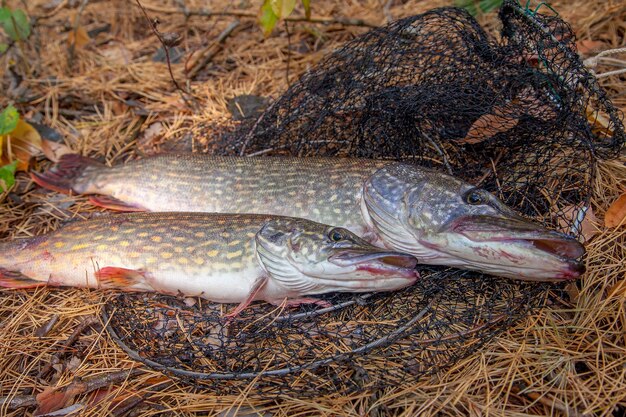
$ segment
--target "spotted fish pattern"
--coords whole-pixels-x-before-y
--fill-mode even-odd
[[[243,307],[256,299],[278,303],[288,298],[311,303],[304,296],[334,291],[359,292],[402,288],[414,282],[418,275],[414,270],[417,261],[411,256],[375,247],[345,229],[296,218],[250,214],[178,213],[133,213],[104,216],[71,223],[51,233],[28,239],[0,243],[0,287],[15,288],[28,288],[42,285],[102,288],[117,288],[133,291],[154,291],[174,295],[199,296],[216,302],[239,303]],[[341,258],[333,263],[332,256]]]
[[[199,154],[161,154],[109,168],[92,160],[75,155],[66,155],[53,170],[43,174],[32,174],[35,181],[49,188],[80,194],[92,194],[109,196],[109,200],[93,198],[94,203],[112,208],[162,211],[216,212],[223,213],[263,213],[303,218],[322,223],[341,225],[358,234],[363,233],[366,226],[360,212],[360,198],[364,182],[382,167],[397,162],[360,159],[270,157],[251,158],[231,157],[217,157]]]

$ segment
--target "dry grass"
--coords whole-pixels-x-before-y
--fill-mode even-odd
[[[110,389],[83,398],[94,400],[79,415],[114,415],[139,396],[150,394],[142,405],[133,408],[134,415],[204,415],[242,408],[276,416],[331,415],[507,415],[611,415],[617,406],[626,411],[626,228],[609,230],[600,227],[600,234],[588,245],[588,272],[582,280],[581,290],[572,292],[569,299],[521,322],[476,354],[438,376],[379,393],[309,399],[251,400],[246,396],[219,397],[173,382],[164,387],[158,373],[147,370],[119,382]],[[164,137],[179,136],[190,130],[198,134],[191,147],[203,145],[201,127],[227,119],[226,98],[245,93],[276,97],[287,87],[285,65],[289,48],[284,28],[265,41],[256,26],[249,26],[227,39],[222,49],[191,83],[196,109],[192,112],[172,85],[165,65],[149,59],[159,46],[133,0],[90,1],[78,15],[80,1],[62,1],[55,10],[42,8],[55,2],[47,0],[27,1],[30,16],[40,16],[33,39],[0,59],[4,93],[0,105],[15,102],[23,114],[57,130],[72,149],[112,161],[127,159],[151,147],[142,146],[143,130],[157,120],[165,125]],[[0,293],[0,397],[39,394],[46,385],[65,386],[77,377],[92,377],[103,373],[138,367],[96,326],[85,331],[44,378],[35,377],[55,356],[82,321],[97,314],[108,295],[86,290],[43,291],[9,291]],[[0,237],[25,237],[56,228],[64,219],[79,217],[93,209],[79,199],[42,191],[21,175],[13,192],[0,195]],[[601,41],[602,50],[626,45],[626,4],[617,0],[560,0],[552,3],[582,39]],[[294,21],[290,26],[292,48],[288,74],[291,81],[327,53],[367,28],[335,24],[323,26]],[[151,14],[161,19],[160,30],[181,32],[186,55],[207,47],[235,18],[186,17],[176,11],[181,1],[143,1]],[[626,189],[626,159],[601,163],[594,188],[593,208],[600,219],[610,203]],[[385,22],[382,1],[313,1],[314,15],[359,18],[377,25]],[[448,1],[391,1],[390,15],[397,18],[449,3]],[[110,26],[70,57],[67,37],[76,24],[89,31]],[[626,111],[625,78],[609,77],[602,80],[616,106]],[[215,0],[212,10],[230,10],[246,4],[254,14],[258,2],[231,3]],[[35,332],[55,315],[60,318],[45,337],[35,337]],[[31,415],[23,409],[11,411],[0,404],[0,415]],[[174,75],[184,85],[184,64],[174,64]],[[13,85],[12,67],[25,78],[18,88]],[[189,10],[207,6],[201,0],[186,0]],[[494,27],[494,16],[481,18],[488,27]],[[616,68],[604,62],[596,70],[601,72]]]

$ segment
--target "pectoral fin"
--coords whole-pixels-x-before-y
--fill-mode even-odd
[[[267,275],[262,275],[256,279],[247,298],[243,301],[230,313],[224,316],[230,319],[234,318],[252,303],[259,292],[265,285],[269,279]]]
[[[140,206],[127,203],[123,201],[110,196],[102,195],[95,196],[89,196],[89,202],[96,206],[106,208],[111,210],[127,212],[141,212],[150,211]]]
[[[4,268],[0,268],[0,287],[16,289],[33,288],[41,286],[44,286],[48,283],[45,281],[39,281],[28,277],[22,274],[21,272],[8,270]]]
[[[95,272],[95,275],[101,287],[106,288],[135,289],[142,289],[147,285],[145,272],[138,270],[129,269],[118,267],[105,267]]]

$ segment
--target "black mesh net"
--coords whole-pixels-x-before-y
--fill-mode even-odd
[[[213,153],[239,155],[351,156],[408,160],[448,172],[492,191],[523,214],[550,227],[577,235],[588,203],[596,158],[616,155],[625,139],[620,116],[577,55],[571,28],[549,9],[531,10],[507,0],[500,13],[503,27],[500,40],[490,38],[471,16],[459,8],[441,8],[373,30],[348,43],[306,74],[257,119],[245,122],[213,145]],[[451,364],[475,351],[517,319],[546,304],[548,285],[527,284],[448,268],[422,267],[420,283],[403,291],[386,294],[328,296],[334,307],[327,310],[277,308],[263,303],[255,305],[230,323],[223,318],[223,306],[196,300],[192,306],[177,298],[155,295],[119,295],[106,309],[115,339],[138,360],[172,375],[223,393],[238,393],[249,387],[248,395],[268,396],[282,394],[302,396],[399,385]]]

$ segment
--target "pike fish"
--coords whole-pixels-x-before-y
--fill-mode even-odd
[[[189,211],[235,213],[261,213],[305,218],[322,223],[342,226],[371,242],[414,255],[420,263],[453,266],[515,279],[543,281],[558,281],[578,278],[585,270],[579,259],[585,252],[583,246],[572,237],[549,230],[523,218],[490,193],[449,175],[414,165],[392,161],[334,158],[250,157],[220,157],[197,154],[163,154],[112,167],[78,155],[64,155],[56,166],[47,172],[31,174],[34,181],[44,187],[66,193],[90,194],[93,204],[113,209],[131,211]]]
[[[231,315],[236,315],[252,301],[261,300],[280,305],[286,298],[288,306],[306,303],[326,304],[308,295],[332,292],[354,292],[391,291],[411,285],[419,276],[415,269],[417,261],[412,256],[373,246],[346,229],[295,218],[249,214],[169,213],[127,213],[73,222],[54,232],[26,239],[0,243],[0,288],[29,288],[43,285],[103,288],[118,288],[130,291],[155,291],[172,295],[198,296],[215,302],[240,304]]]

